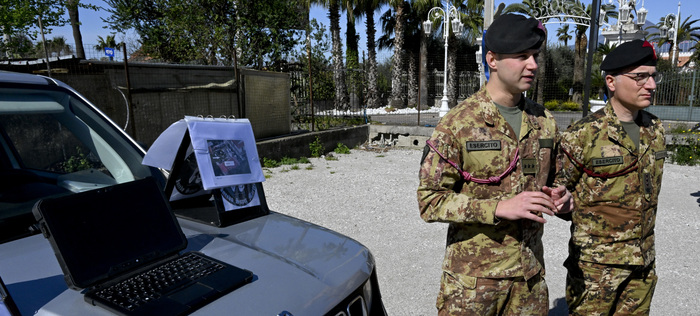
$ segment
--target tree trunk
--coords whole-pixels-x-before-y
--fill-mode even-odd
[[[404,35],[405,9],[406,1],[400,1],[396,8],[396,23],[394,31],[394,54],[392,57],[392,79],[391,106],[395,108],[403,108],[404,106],[402,85],[401,81],[404,69]]]
[[[409,51],[408,54],[408,107],[418,106],[418,89],[417,91],[418,85],[419,70],[418,60],[418,56],[415,51]]]
[[[361,75],[359,71],[359,37],[356,30],[354,19],[351,12],[347,12],[347,20],[346,43],[347,43],[346,58],[348,73],[347,79],[349,79],[347,84],[350,96],[351,106],[353,109],[361,103],[360,99],[362,90],[361,85],[362,84]]]
[[[331,26],[332,53],[334,73],[335,93],[335,108],[341,110],[347,110],[349,106],[347,86],[346,85],[345,75],[343,61],[342,44],[340,36],[340,28],[339,23],[340,18],[338,2],[334,1],[331,2],[329,10],[329,15]]]
[[[421,32],[420,55],[419,75],[420,79],[420,93],[419,91],[420,97],[419,104],[421,109],[428,109],[427,99],[428,91],[428,72],[427,68],[428,50],[428,36],[423,32]]]
[[[587,38],[584,31],[577,31],[576,36],[575,48],[574,63],[573,88],[573,92],[572,101],[579,103],[583,102],[582,101],[582,97],[583,89],[584,85],[585,59],[587,43]]]
[[[459,75],[457,71],[456,61],[457,59],[457,49],[458,41],[455,36],[449,36],[448,53],[448,69],[445,75],[447,75],[447,90],[448,104],[450,108],[454,107],[457,103],[458,93],[458,77]]]
[[[538,65],[536,97],[536,102],[542,105],[544,104],[544,95],[546,68],[547,43],[547,32],[545,27],[545,39],[541,48],[538,60]]]
[[[66,7],[69,14],[70,21],[72,28],[73,36],[75,44],[75,49],[76,57],[80,59],[85,59],[85,54],[84,50],[82,37],[80,29],[80,22],[79,17],[78,6],[79,0],[66,0]]]
[[[368,60],[367,83],[367,88],[366,103],[369,108],[379,108],[377,73],[376,48],[375,42],[374,40],[376,32],[373,11],[375,10],[371,9],[366,11],[366,28],[367,38]]]

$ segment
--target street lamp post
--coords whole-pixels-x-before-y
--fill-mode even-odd
[[[676,61],[676,56],[678,47],[677,40],[679,30],[680,8],[681,4],[679,1],[678,6],[678,12],[675,16],[672,12],[665,16],[663,25],[659,29],[659,34],[661,38],[673,38],[673,43],[671,49],[671,62],[674,68],[677,66]],[[673,18],[672,24],[668,23],[670,18]],[[666,26],[668,24],[672,25],[670,29]]]
[[[438,7],[434,7],[429,11],[427,20],[423,22],[424,32],[429,35],[432,30],[432,24],[431,19],[443,19],[444,47],[444,75],[443,96],[441,100],[441,106],[439,112],[439,116],[442,117],[449,111],[447,92],[448,60],[448,42],[450,31],[450,24],[455,34],[460,34],[463,30],[463,25],[459,18],[459,14],[454,6],[450,6],[449,1],[446,1],[445,9]],[[451,18],[453,22],[449,22]]]
[[[643,28],[646,23],[648,11],[644,6],[643,0],[641,6],[637,10],[638,0],[617,0],[618,8],[618,16],[617,23],[613,25],[608,24],[603,22],[603,18],[599,19],[599,25],[606,24],[607,27],[602,30],[601,34],[605,39],[605,43],[609,46],[620,45],[626,42],[637,39],[643,39],[647,33]],[[607,12],[605,8],[600,8],[600,17],[605,16]],[[613,0],[608,0],[609,5],[613,5]]]
[[[644,6],[643,0],[641,8],[637,11],[636,6],[639,0],[618,0],[618,19],[617,23],[618,35],[618,45],[623,43],[623,32],[637,34],[642,28],[646,22],[648,11]],[[635,21],[632,12],[636,13],[637,20]],[[613,4],[613,0],[609,0],[609,4]]]

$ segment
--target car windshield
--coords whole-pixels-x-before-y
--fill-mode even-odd
[[[67,90],[48,86],[40,88],[0,88],[0,180],[0,242],[15,239],[34,232],[32,226],[34,222],[31,210],[36,201],[45,197],[75,193],[143,178],[153,175],[158,171],[141,164],[143,152],[80,98]]]

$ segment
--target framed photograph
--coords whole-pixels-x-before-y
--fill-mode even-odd
[[[252,128],[248,119],[217,119],[193,117],[185,117],[187,123],[192,146],[199,169],[203,187],[208,190],[265,181]]]

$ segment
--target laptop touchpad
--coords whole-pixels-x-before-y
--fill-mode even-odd
[[[201,300],[196,300],[191,303],[187,304],[193,306],[206,299],[205,294],[209,293],[213,289],[200,283],[197,283],[187,287],[180,291],[168,296],[168,297],[177,301],[187,301],[194,297],[201,297]]]

